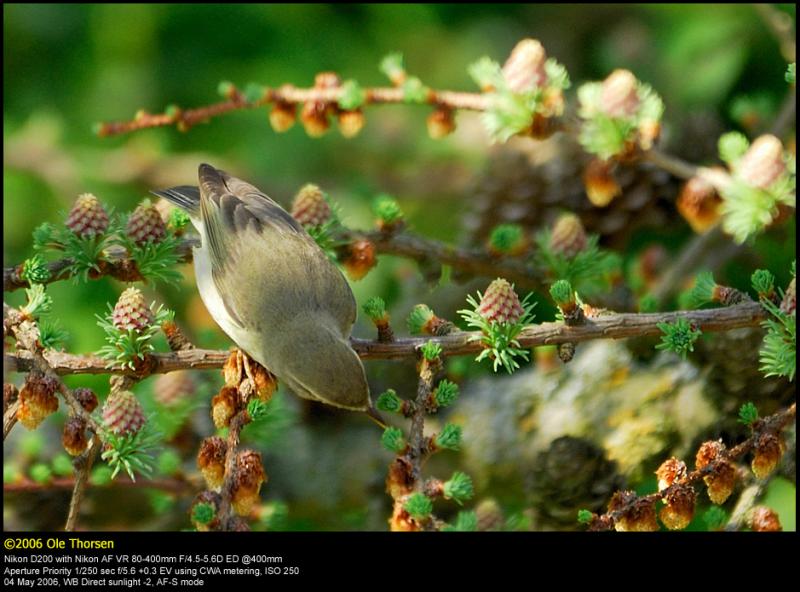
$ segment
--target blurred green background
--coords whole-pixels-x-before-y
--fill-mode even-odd
[[[458,131],[443,141],[430,140],[425,130],[426,108],[394,105],[366,110],[367,125],[356,139],[344,139],[334,129],[321,139],[310,139],[299,124],[283,135],[272,132],[265,109],[232,113],[182,134],[171,127],[98,140],[91,131],[95,122],[131,119],[138,108],[160,113],[171,102],[187,108],[216,102],[218,82],[312,85],[315,73],[330,69],[365,86],[387,84],[377,65],[385,53],[403,51],[408,71],[436,89],[475,90],[465,68],[483,54],[502,62],[519,38],[535,37],[568,69],[574,88],[583,81],[604,78],[613,68],[627,67],[661,94],[666,104],[664,139],[668,147],[692,117],[709,116],[724,129],[741,129],[750,135],[769,126],[787,92],[783,76],[786,64],[769,29],[749,5],[269,5],[4,5],[4,265],[16,264],[31,254],[31,230],[44,221],[60,222],[78,193],[91,192],[120,211],[130,211],[154,188],[195,183],[197,163],[207,161],[257,185],[286,207],[302,184],[316,182],[341,204],[345,224],[365,228],[372,224],[369,202],[380,191],[396,195],[416,232],[445,241],[459,242],[472,184],[494,152],[475,114],[458,114]],[[383,528],[388,514],[383,482],[388,454],[359,457],[353,450],[378,443],[374,427],[326,410],[300,408],[292,398],[285,398],[285,422],[277,421],[274,452],[300,449],[296,440],[305,438],[305,468],[315,475],[304,491],[282,484],[282,471],[291,472],[291,462],[264,460],[272,479],[263,492],[266,499],[286,500],[294,528]],[[71,334],[66,348],[77,353],[97,350],[103,335],[93,320],[125,287],[105,278],[82,286],[60,281],[48,289],[55,301],[54,315]],[[399,330],[411,304],[430,300],[437,289],[421,280],[413,263],[383,256],[368,278],[352,284],[359,304],[373,294],[385,297]],[[148,296],[168,304],[201,347],[227,347],[228,342],[201,309],[189,265],[182,268],[187,279],[178,287],[148,291]],[[370,363],[372,391],[414,383],[412,363]],[[133,528],[185,528],[184,513],[160,522],[156,510],[150,523],[133,515],[113,522],[98,516],[95,526]],[[320,501],[337,481],[325,476],[361,464],[372,481],[348,483],[355,493],[336,491],[336,503]],[[762,247],[761,256],[782,269],[795,250],[793,239],[778,249]],[[70,378],[70,384],[91,386],[104,393],[104,377]],[[310,433],[285,426],[323,416]],[[18,518],[20,527],[47,526],[47,519]],[[373,329],[361,318],[354,334],[369,337]],[[681,242],[691,235],[684,225],[674,231]],[[11,305],[23,302],[21,291],[6,296]],[[779,8],[795,18],[794,4]],[[216,373],[205,373],[210,384],[220,381]],[[152,378],[141,385],[143,392],[152,388]],[[748,269],[735,279],[746,282]]]

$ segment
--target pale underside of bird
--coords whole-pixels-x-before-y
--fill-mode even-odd
[[[211,315],[227,335],[249,356],[267,368],[299,396],[338,407],[354,410],[368,410],[371,406],[364,366],[348,341],[357,313],[356,302],[346,279],[300,224],[274,201],[254,186],[206,164],[199,166],[199,187],[181,186],[153,192],[185,210],[200,235],[202,245],[194,249],[194,262],[199,293]]]

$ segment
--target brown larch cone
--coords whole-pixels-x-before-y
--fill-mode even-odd
[[[202,474],[209,489],[215,491],[220,491],[224,480],[225,466],[225,460],[228,448],[227,443],[221,437],[213,436],[204,439],[201,443],[197,458],[197,465]]]
[[[753,472],[758,479],[763,479],[770,475],[778,465],[786,448],[782,436],[778,434],[762,433],[756,439],[754,446],[754,454],[751,466]]]
[[[109,396],[104,404],[102,416],[104,424],[112,432],[119,435],[135,434],[145,425],[146,419],[143,408],[134,394],[129,391],[114,391]]]
[[[97,396],[90,388],[80,387],[73,390],[73,395],[87,413],[92,413],[97,407],[99,403]]]
[[[598,207],[606,207],[616,197],[621,194],[621,189],[612,172],[613,164],[608,161],[598,158],[594,158],[588,163],[583,172],[583,180],[588,198],[591,203]]]
[[[73,456],[77,456],[83,453],[87,448],[89,441],[86,431],[87,427],[85,420],[75,415],[68,417],[65,423],[62,436],[62,444],[67,453]]]
[[[754,141],[742,158],[735,166],[735,174],[749,186],[761,189],[767,189],[782,176],[786,168],[783,152],[783,146],[780,140],[772,135],[762,135]]]
[[[150,242],[158,242],[164,239],[167,234],[166,226],[158,210],[153,206],[149,200],[144,200],[131,215],[128,219],[126,227],[126,234],[133,242],[140,246]]]
[[[721,216],[720,207],[723,201],[714,187],[704,179],[696,176],[687,181],[680,193],[676,206],[678,211],[686,220],[697,234],[703,234],[718,222]]]
[[[213,397],[211,413],[214,424],[218,429],[228,426],[232,418],[240,410],[240,400],[238,388],[226,385],[222,387],[219,393]]]
[[[287,131],[293,126],[296,121],[296,105],[277,100],[269,111],[269,120],[273,130],[279,133]]]
[[[567,213],[560,216],[556,221],[552,229],[550,237],[550,247],[553,252],[563,255],[568,258],[572,258],[587,247],[587,236],[584,228],[580,220],[576,215]]]
[[[109,223],[109,218],[107,212],[97,198],[93,194],[85,193],[78,196],[69,214],[65,223],[68,228],[77,235],[81,237],[86,237],[103,234],[108,229]]]
[[[764,506],[756,506],[750,514],[748,522],[751,529],[757,532],[777,532],[783,530],[779,517],[775,511]]]
[[[498,278],[489,285],[482,297],[476,312],[482,317],[490,322],[505,323],[514,323],[518,322],[524,313],[519,298],[514,289],[514,286],[504,279]]]
[[[618,118],[631,117],[635,115],[640,103],[637,90],[638,82],[636,78],[629,70],[618,69],[613,72],[603,81],[600,102],[600,107],[608,116]]]
[[[304,226],[308,226],[312,227],[319,226],[330,220],[332,212],[330,205],[326,199],[324,194],[318,186],[313,184],[307,184],[302,187],[293,200],[291,213],[294,218]]]
[[[340,133],[346,138],[353,138],[359,134],[365,123],[365,117],[363,112],[360,108],[354,110],[342,111],[338,113],[338,123]]]
[[[620,532],[649,532],[659,530],[654,502],[645,498],[639,498],[634,491],[618,491],[613,496],[608,507],[610,513],[621,512],[615,521],[615,529]]]
[[[154,385],[154,395],[156,400],[162,405],[166,407],[172,407],[178,405],[192,396],[196,390],[195,382],[190,371],[186,370],[179,370],[157,376]]]
[[[48,377],[29,375],[18,396],[19,406],[17,413],[17,419],[28,429],[36,429],[46,417],[56,412],[59,404],[58,399],[55,394],[58,384],[54,378]]]
[[[687,473],[687,468],[685,462],[673,457],[662,463],[656,471],[656,475],[658,480],[658,490],[661,491],[669,487],[674,483],[686,477]]]
[[[545,68],[545,63],[547,58],[543,45],[537,40],[528,38],[521,41],[513,48],[502,69],[502,73],[511,91],[515,93],[524,93],[533,91],[544,86],[547,81],[547,74]]]
[[[238,515],[243,516],[247,515],[255,505],[259,503],[259,492],[262,484],[268,479],[262,464],[261,456],[258,452],[251,450],[239,451],[236,460],[236,465],[231,502],[232,508]]]
[[[682,485],[674,488],[665,496],[664,501],[667,505],[659,512],[659,517],[664,525],[671,530],[681,530],[687,527],[690,523],[694,516],[696,496],[694,489],[691,485]]]
[[[375,246],[371,241],[364,239],[360,239],[353,242],[346,247],[346,254],[342,260],[343,265],[349,278],[355,281],[359,280],[366,276],[370,269],[376,265],[377,261],[375,254]]]
[[[112,320],[115,327],[121,331],[133,330],[138,333],[143,333],[155,322],[155,317],[151,309],[147,304],[141,291],[134,287],[130,287],[124,291],[117,301],[112,314]]]

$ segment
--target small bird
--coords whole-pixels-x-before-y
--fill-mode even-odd
[[[199,165],[199,187],[181,186],[153,192],[185,210],[200,235],[202,245],[194,248],[194,263],[199,293],[211,315],[229,337],[252,358],[268,369],[300,397],[351,410],[365,411],[375,419],[363,364],[348,340],[357,315],[356,301],[344,276],[301,225],[278,204],[254,186],[207,164]]]

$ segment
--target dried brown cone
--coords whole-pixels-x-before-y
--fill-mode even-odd
[[[547,58],[543,45],[537,40],[528,38],[521,41],[513,48],[502,69],[503,76],[510,90],[515,93],[524,93],[533,91],[544,86],[547,81],[547,74],[545,68],[545,63]]]
[[[339,130],[343,137],[350,138],[357,136],[359,134],[365,123],[365,117],[363,112],[360,108],[355,110],[341,111],[337,114]]]
[[[67,418],[64,427],[62,435],[62,444],[67,453],[73,456],[78,456],[84,452],[88,446],[89,440],[86,432],[87,426],[86,421],[82,418],[74,415]]]
[[[599,158],[594,158],[588,163],[584,169],[582,177],[587,196],[590,202],[597,207],[605,207],[609,205],[613,199],[621,194],[621,188],[614,177],[613,170],[613,163]]]
[[[628,532],[655,531],[659,530],[656,514],[655,504],[652,499],[638,497],[634,491],[618,491],[613,495],[608,508],[610,513],[620,513],[615,518],[615,529],[620,532]]]
[[[36,429],[46,417],[57,411],[59,403],[56,394],[57,382],[54,378],[48,377],[29,375],[18,396],[20,404],[17,413],[17,419],[28,429]]]
[[[674,483],[683,479],[687,476],[687,468],[685,462],[673,457],[662,463],[656,471],[656,475],[658,480],[658,490],[661,491],[668,488]]]
[[[194,345],[189,340],[186,335],[177,323],[173,320],[166,320],[161,323],[161,329],[165,336],[169,346],[172,351],[183,351],[193,349]]]
[[[269,402],[277,389],[278,385],[278,378],[263,366],[257,362],[250,360],[249,365],[250,374],[254,382],[257,398],[263,402]]]
[[[211,414],[215,427],[220,428],[227,427],[234,416],[239,411],[240,405],[240,399],[237,387],[227,385],[222,387],[219,393],[212,398]]]
[[[429,136],[433,139],[441,139],[449,135],[454,131],[456,126],[455,122],[454,113],[452,109],[445,107],[439,107],[428,116],[426,122]]]
[[[318,186],[313,184],[307,184],[302,187],[293,200],[291,213],[294,218],[304,226],[309,226],[313,227],[322,225],[330,220],[332,212],[330,205],[326,199],[324,194]]]
[[[224,363],[222,370],[223,377],[227,386],[238,387],[243,377],[244,368],[243,365],[243,357],[245,354],[239,350],[232,350],[229,356]]]
[[[586,248],[588,240],[585,230],[579,218],[573,214],[567,213],[562,215],[556,220],[551,232],[549,246],[553,252],[563,255],[568,258],[572,258]]]
[[[238,453],[232,490],[231,505],[235,513],[241,516],[245,516],[249,514],[253,507],[259,503],[259,492],[262,484],[268,479],[262,464],[261,455],[253,450],[243,450]]]
[[[770,475],[778,465],[786,448],[782,436],[770,433],[762,433],[756,439],[754,446],[754,454],[751,466],[753,472],[758,479],[763,479]]]
[[[101,235],[108,229],[109,223],[109,218],[107,213],[97,198],[93,194],[85,193],[78,196],[69,214],[65,223],[68,228],[78,236],[83,237],[88,237],[96,235]]]
[[[397,500],[412,493],[414,484],[414,480],[412,476],[413,468],[408,460],[404,457],[396,457],[389,466],[386,482],[386,491],[392,499]]]
[[[138,333],[144,333],[155,321],[155,317],[151,309],[147,304],[141,291],[134,287],[130,287],[124,291],[117,301],[112,314],[112,320],[115,327],[121,331],[127,331],[132,330]]]
[[[664,525],[671,530],[681,530],[687,527],[693,519],[696,499],[696,494],[694,488],[690,485],[680,485],[673,488],[664,496],[664,501],[667,505],[659,512],[659,517]]]
[[[215,491],[220,491],[224,481],[225,465],[225,460],[228,448],[227,443],[221,437],[213,436],[204,439],[201,443],[197,458],[197,465],[202,474],[209,489]]]
[[[166,407],[173,407],[178,405],[189,398],[195,393],[196,387],[194,379],[191,372],[187,370],[179,370],[158,376],[154,383],[154,395],[156,400],[162,405]]]
[[[377,262],[375,254],[375,246],[371,241],[364,239],[359,239],[349,244],[346,249],[346,253],[342,261],[344,267],[349,278],[355,281],[362,279]]]
[[[576,350],[576,344],[573,342],[565,342],[558,344],[557,349],[559,359],[565,364],[570,362],[574,357]]]
[[[733,464],[726,458],[725,447],[720,441],[707,441],[702,444],[697,452],[695,465],[697,469],[703,469],[712,464],[711,472],[703,478],[707,486],[709,497],[714,504],[723,504],[733,491],[736,483],[736,470]]]
[[[98,396],[90,388],[80,387],[73,390],[73,395],[87,413],[91,413],[96,409],[99,404]]]
[[[165,238],[167,234],[166,226],[158,210],[149,200],[144,200],[129,217],[126,226],[126,234],[134,243],[141,246],[149,242],[159,242]]]
[[[601,110],[610,117],[619,118],[631,117],[635,115],[640,103],[638,95],[638,82],[636,78],[630,71],[623,69],[616,69],[602,83],[600,106]]]
[[[783,146],[780,140],[772,135],[762,135],[754,141],[745,154],[737,164],[735,168],[737,176],[749,186],[761,189],[767,189],[781,177],[786,170],[786,166],[784,161]]]
[[[296,113],[296,105],[282,101],[276,101],[273,105],[269,113],[269,118],[270,124],[275,132],[280,133],[287,131],[295,124],[297,118]]]
[[[683,187],[678,198],[676,206],[678,211],[687,221],[695,233],[702,234],[706,232],[718,222],[721,216],[720,208],[723,201],[714,187],[704,179],[696,176],[687,181]]]
[[[131,391],[113,391],[105,401],[102,415],[104,424],[112,432],[119,435],[135,434],[145,425],[146,419],[143,408],[137,398]]]
[[[793,278],[788,286],[780,306],[780,310],[786,314],[790,315],[795,314],[796,308],[796,278]]]
[[[751,529],[757,532],[778,532],[783,530],[778,514],[773,510],[764,506],[757,506],[751,511],[748,522]]]

